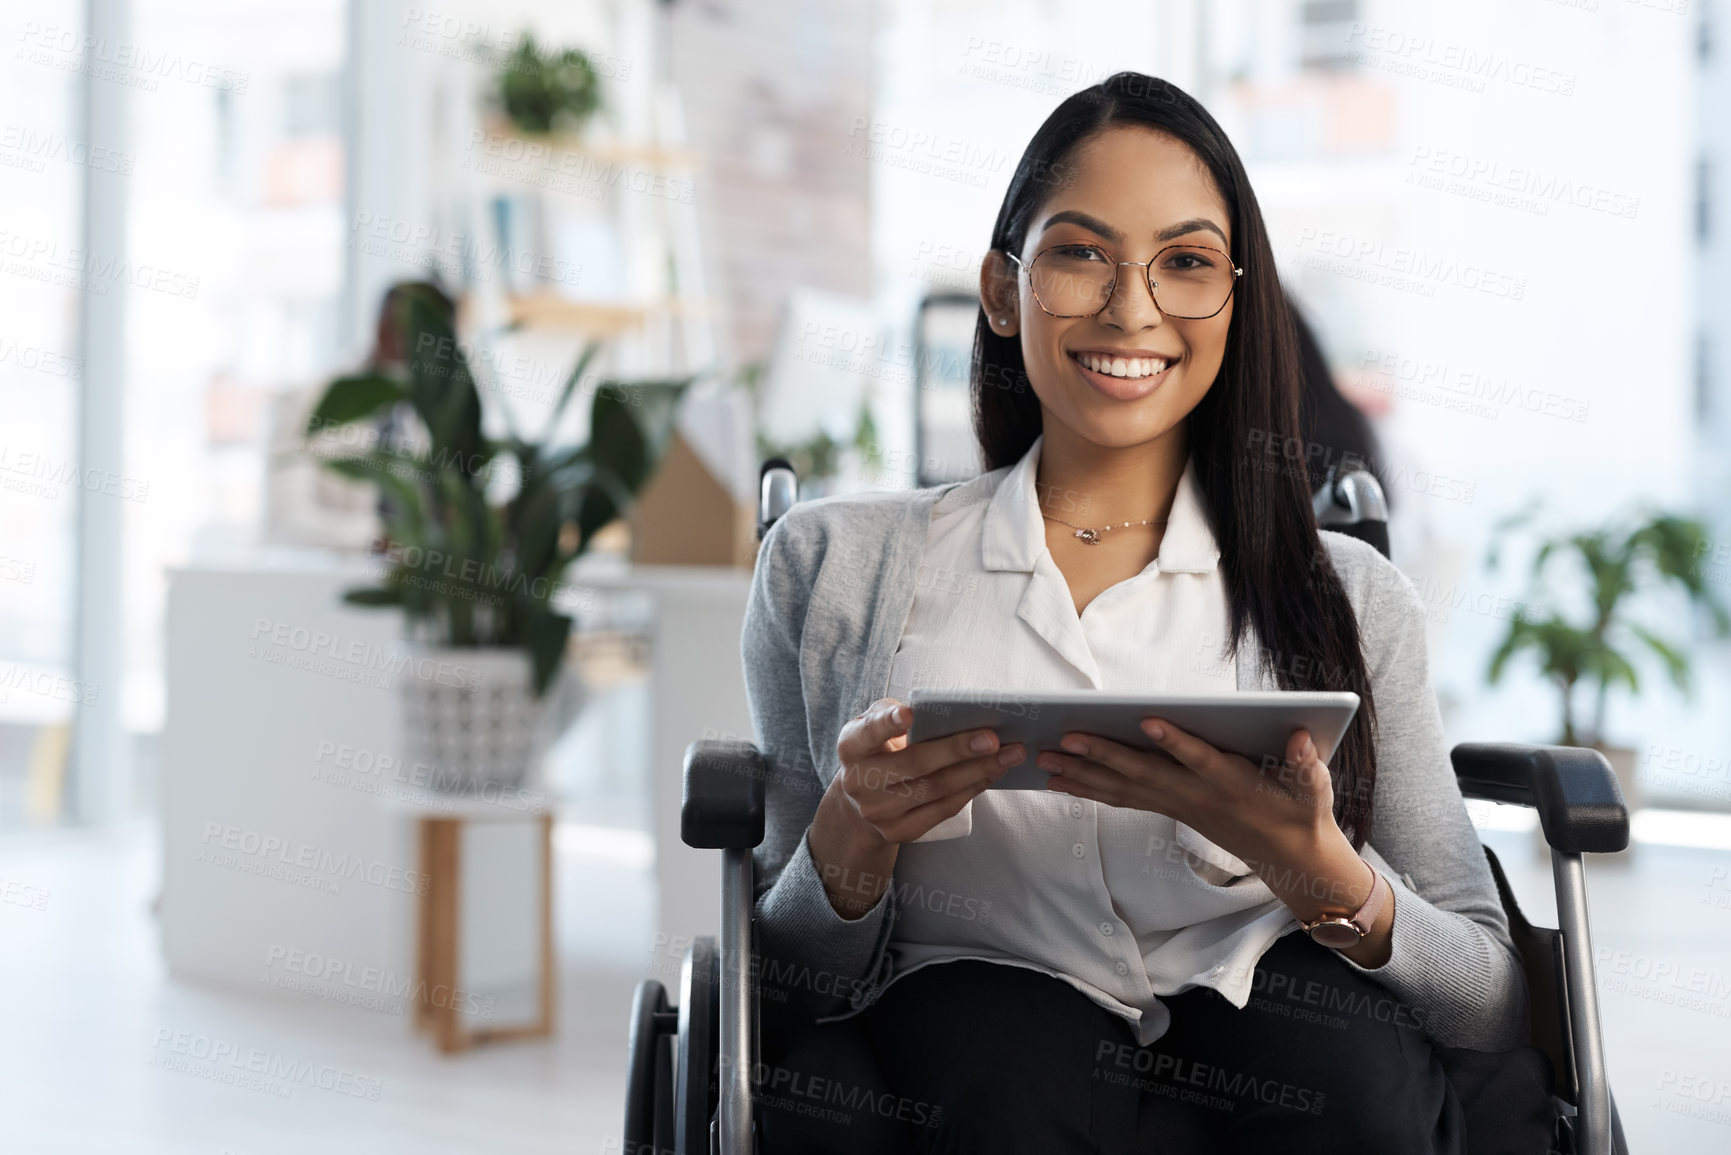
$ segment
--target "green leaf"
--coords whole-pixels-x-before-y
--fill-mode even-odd
[[[1486,559],[1487,568],[1494,572],[1499,568],[1502,543],[1511,532],[1527,527],[1538,515],[1542,507],[1542,499],[1535,497],[1525,507],[1501,518],[1493,524],[1489,537],[1490,541]]]
[[[1523,649],[1536,646],[1537,641],[1532,622],[1523,615],[1510,619],[1508,630],[1498,648],[1494,653],[1487,671],[1487,681],[1494,686],[1500,682],[1508,662]]]
[[[426,533],[425,502],[422,495],[421,482],[428,474],[427,465],[414,457],[388,450],[376,450],[371,453],[355,457],[331,459],[322,462],[325,468],[352,479],[369,482],[379,487],[386,499],[387,510],[386,517],[387,528],[393,537],[406,542],[421,543]]]
[[[630,383],[606,380],[597,390],[591,413],[590,455],[598,467],[616,475],[633,493],[644,484],[666,449],[675,428],[678,407],[691,378],[675,381]]]
[[[399,383],[381,374],[366,373],[340,377],[330,383],[309,417],[304,434],[310,437],[326,429],[351,423],[371,416],[379,411],[405,399],[405,392]]]
[[[600,344],[592,342],[586,345],[562,388],[561,392],[552,409],[542,437],[544,443],[551,439],[570,400],[577,390],[588,368],[600,350]]]
[[[1606,646],[1595,658],[1593,673],[1597,679],[1607,686],[1621,684],[1633,693],[1639,690],[1638,676],[1633,666],[1623,655]]]
[[[399,320],[409,364],[409,396],[432,441],[429,459],[438,466],[455,468],[466,477],[479,473],[492,453],[481,437],[481,401],[464,353],[464,346],[458,341],[450,308],[429,290],[419,285],[404,286],[399,303]]]
[[[1708,612],[1716,635],[1722,636],[1731,631],[1731,614],[1703,570],[1701,559],[1709,552],[1710,546],[1706,527],[1697,520],[1660,515],[1634,534],[1659,576],[1679,583],[1695,602]]]
[[[600,77],[585,53],[575,47],[542,53],[529,32],[523,32],[514,50],[502,56],[495,79],[494,100],[518,129],[528,134],[545,134],[562,125],[575,128],[601,105]]]
[[[343,602],[351,605],[372,607],[389,606],[399,606],[403,603],[400,593],[397,589],[364,587],[345,591],[341,598]]]
[[[537,607],[526,612],[524,620],[524,641],[529,651],[533,669],[534,691],[537,696],[544,694],[562,663],[573,622],[571,617]]]
[[[1629,629],[1638,637],[1661,659],[1674,685],[1680,690],[1687,690],[1689,685],[1689,663],[1687,657],[1672,645],[1640,625],[1631,623]]]

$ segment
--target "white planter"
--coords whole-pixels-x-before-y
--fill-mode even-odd
[[[431,785],[448,791],[475,792],[487,785],[521,787],[539,758],[575,717],[586,695],[576,669],[563,668],[542,699],[533,696],[531,659],[522,648],[466,648],[417,646],[417,662],[398,679],[407,752],[417,763],[430,767]]]

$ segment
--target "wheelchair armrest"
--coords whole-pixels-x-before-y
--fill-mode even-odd
[[[1609,853],[1627,849],[1630,834],[1628,809],[1615,776],[1603,753],[1589,748],[1499,743],[1463,743],[1451,750],[1451,758],[1463,796],[1531,806],[1537,810],[1546,841],[1553,849],[1565,853]]]
[[[765,780],[768,766],[759,750],[749,741],[698,740],[687,746],[684,763],[684,784],[681,812],[681,838],[690,847],[710,849],[751,849],[761,844],[765,829]]]

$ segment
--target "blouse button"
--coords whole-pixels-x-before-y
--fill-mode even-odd
[[[1114,929],[1111,923],[1103,921],[1099,924],[1099,928],[1102,934],[1106,936],[1110,936],[1114,934]]]
[[[1126,963],[1120,961],[1115,964],[1116,973],[1121,976],[1127,975],[1129,969]]]
[[[1073,845],[1072,850],[1073,855],[1078,859],[1084,858],[1085,852],[1084,843],[1078,842]]]
[[[1070,806],[1070,812],[1073,817],[1081,818],[1082,808],[1080,801],[1073,801]]]

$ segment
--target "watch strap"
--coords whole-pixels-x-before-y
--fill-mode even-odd
[[[1373,880],[1372,889],[1363,906],[1349,918],[1360,930],[1362,934],[1368,935],[1388,898],[1391,893],[1391,887],[1380,871],[1366,861],[1372,870]]]
[[[1358,942],[1368,935],[1383,907],[1392,893],[1392,888],[1380,871],[1367,861],[1363,860],[1372,873],[1372,884],[1370,892],[1362,906],[1353,914],[1346,916],[1327,915],[1308,922],[1300,922],[1301,929],[1314,938],[1318,937],[1314,932],[1319,928],[1325,927],[1345,929],[1349,926],[1358,933]],[[1340,943],[1327,943],[1338,948]]]

